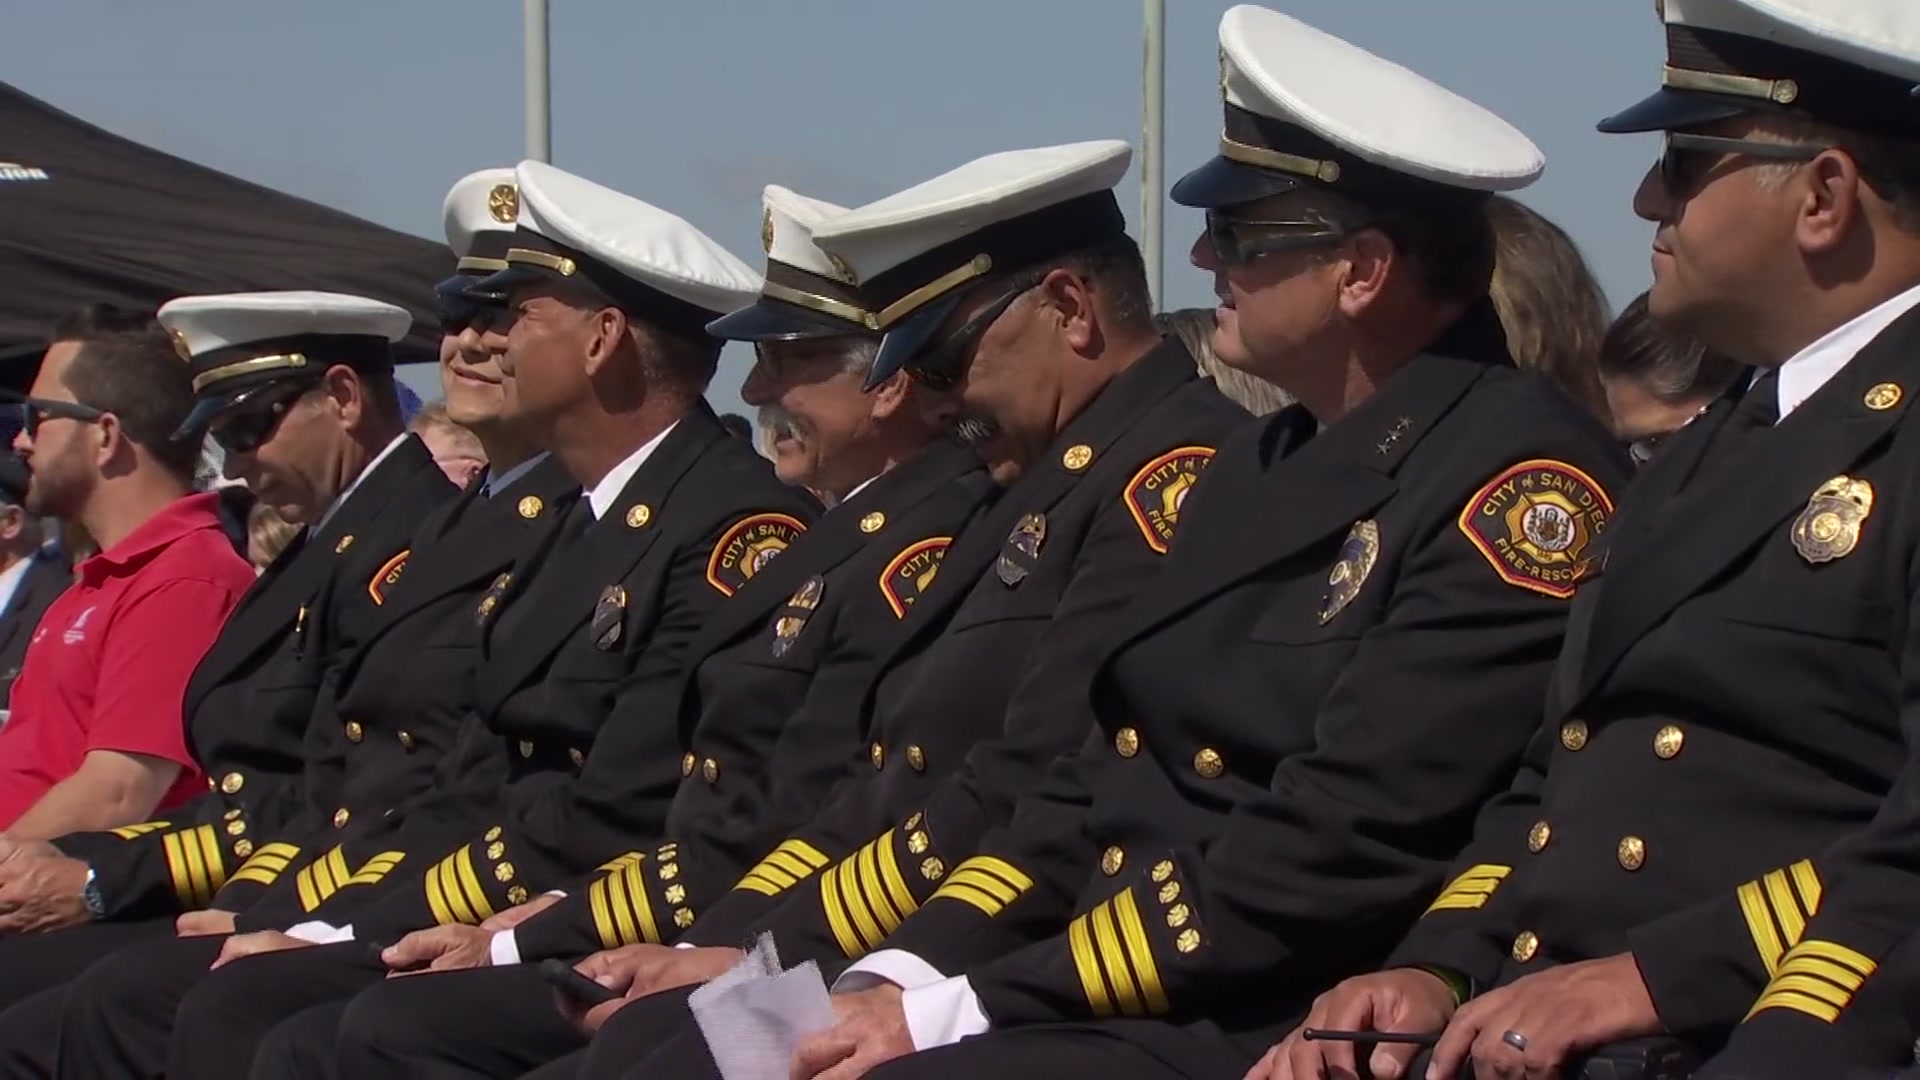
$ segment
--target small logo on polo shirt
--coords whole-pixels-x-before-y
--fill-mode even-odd
[[[96,609],[94,605],[83,610],[63,635],[63,641],[70,646],[85,640],[86,636],[85,629],[87,621]]]

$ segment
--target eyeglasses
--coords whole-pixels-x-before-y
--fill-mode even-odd
[[[37,437],[39,427],[45,420],[55,418],[68,419],[83,423],[96,423],[105,416],[107,412],[78,403],[35,398],[25,398],[18,403],[20,426],[29,438]]]
[[[1657,167],[1661,181],[1668,194],[1678,196],[1690,194],[1700,185],[1719,160],[1730,154],[1779,161],[1811,160],[1820,154],[1839,147],[1755,141],[1666,131]]]
[[[1216,259],[1225,267],[1242,267],[1264,255],[1334,244],[1344,239],[1363,226],[1343,226],[1310,211],[1298,220],[1264,220],[1240,218],[1219,210],[1208,210],[1205,216],[1207,238]]]
[[[949,391],[964,379],[971,365],[978,341],[986,331],[1019,297],[1037,286],[1039,281],[1026,281],[1007,290],[942,341],[923,350],[905,365],[911,377],[928,389],[937,392]]]
[[[501,325],[506,321],[507,309],[503,299],[491,296],[453,295],[442,294],[438,300],[438,319],[443,333],[449,336],[456,336],[470,327],[482,333]]]
[[[209,436],[226,454],[251,454],[271,438],[294,403],[312,388],[311,384],[296,383],[250,402],[243,407],[221,416],[209,431]]]

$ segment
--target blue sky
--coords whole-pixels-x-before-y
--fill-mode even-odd
[[[768,182],[854,206],[993,150],[1097,138],[1140,139],[1141,3],[1122,0],[552,0],[553,161],[684,216],[757,265],[760,188]],[[12,5],[0,43],[0,78],[98,124],[181,156],[436,240],[444,191],[465,171],[515,162],[523,153],[521,5],[517,0],[166,0],[66,0]],[[1290,0],[1281,9],[1426,74],[1504,115],[1541,144],[1550,162],[1543,180],[1521,197],[1574,234],[1618,305],[1646,286],[1649,228],[1630,214],[1627,200],[1656,148],[1649,139],[1598,136],[1592,123],[1653,87],[1661,58],[1660,25],[1644,0]],[[1211,155],[1218,133],[1216,26],[1226,0],[1167,0],[1167,181]],[[1184,262],[1198,214],[1168,206],[1165,307],[1212,303],[1208,282]],[[720,408],[736,408],[746,357],[731,349],[710,396]],[[1130,179],[1120,195],[1137,216],[1138,184]]]

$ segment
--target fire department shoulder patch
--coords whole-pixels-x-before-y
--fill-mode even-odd
[[[900,551],[886,566],[879,580],[880,590],[896,618],[904,618],[908,610],[933,583],[940,564],[951,542],[951,537],[931,537],[912,544]]]
[[[1150,547],[1157,553],[1166,554],[1174,537],[1182,505],[1190,489],[1210,463],[1215,453],[1213,447],[1189,446],[1170,451],[1150,461],[1131,478],[1124,490],[1124,499],[1130,513]]]
[[[1508,584],[1557,598],[1570,598],[1589,569],[1588,551],[1613,514],[1613,503],[1598,483],[1580,469],[1559,461],[1542,459],[1522,462],[1500,473],[1474,494],[1457,519],[1460,530]]]
[[[410,550],[403,550],[382,565],[369,581],[367,587],[367,592],[376,606],[382,606],[389,591],[400,579],[410,556]]]
[[[710,555],[706,575],[709,584],[726,596],[731,596],[775,557],[807,530],[804,522],[784,514],[757,514],[741,520],[722,534]]]

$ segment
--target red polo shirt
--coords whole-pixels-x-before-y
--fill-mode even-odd
[[[0,828],[9,827],[53,785],[75,773],[88,751],[107,750],[152,756],[180,763],[184,770],[159,805],[167,809],[204,790],[204,778],[186,746],[181,707],[188,679],[255,575],[222,531],[215,494],[189,494],[163,509],[112,548],[77,565],[74,584],[48,607],[33,635],[12,694],[10,720],[0,732]]]

